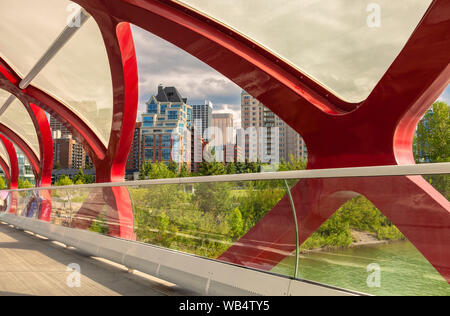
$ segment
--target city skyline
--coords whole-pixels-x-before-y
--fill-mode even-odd
[[[139,98],[138,119],[140,119],[141,114],[145,112],[146,103],[152,95],[156,93],[156,87],[160,84],[167,86],[176,86],[182,95],[188,97],[188,104],[200,104],[206,100],[210,100],[214,105],[214,113],[223,113],[232,112],[236,122],[240,125],[240,94],[242,89],[225,77],[204,63],[173,45],[163,40],[158,37],[133,25],[132,29],[135,42],[138,63],[139,75]]]

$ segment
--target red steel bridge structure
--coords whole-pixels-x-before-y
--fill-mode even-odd
[[[112,125],[108,144],[103,143],[96,132],[73,110],[53,96],[31,84],[23,89],[20,84],[23,79],[5,59],[0,59],[0,88],[20,100],[32,120],[39,142],[39,155],[32,149],[22,136],[4,124],[0,124],[1,139],[9,157],[9,164],[1,158],[0,164],[10,182],[10,188],[17,188],[18,166],[14,144],[25,154],[33,169],[38,187],[50,187],[53,164],[53,142],[46,111],[62,122],[83,145],[94,163],[98,183],[124,181],[125,167],[132,142],[138,107],[138,67],[130,23],[135,25],[160,37],[199,59],[231,80],[260,101],[302,136],[307,144],[309,156],[308,169],[317,169],[414,164],[412,142],[416,126],[421,118],[448,85],[450,76],[450,2],[446,0],[434,0],[397,57],[365,100],[357,103],[345,102],[334,93],[267,49],[229,27],[179,2],[166,0],[72,0],[83,8],[95,20],[105,44],[111,72],[113,95]],[[310,236],[347,201],[357,195],[364,195],[404,234],[450,284],[450,202],[421,176],[397,176],[390,177],[327,179],[302,179],[291,191],[297,211],[300,244]],[[219,260],[269,270],[285,258],[284,253],[293,251],[295,242],[289,200],[286,196],[237,243],[220,256]],[[117,224],[110,227],[110,235],[133,240],[133,217],[130,196],[124,187],[101,188],[89,197],[90,201],[103,200],[108,207],[108,215]],[[87,228],[100,212],[87,206],[80,210],[80,218],[73,227]],[[41,212],[41,220],[49,222],[51,213],[51,194]],[[280,252],[265,251],[258,245],[269,245]]]

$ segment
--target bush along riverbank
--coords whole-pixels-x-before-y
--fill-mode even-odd
[[[402,233],[368,200],[364,197],[356,197],[345,204],[328,220],[307,240],[301,246],[301,251],[307,251],[315,249],[331,249],[346,248],[359,245],[372,244],[379,242],[385,242],[406,240]]]

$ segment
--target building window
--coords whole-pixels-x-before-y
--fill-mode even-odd
[[[162,160],[170,160],[171,158],[171,150],[166,148],[163,148],[162,151]]]
[[[147,113],[152,114],[157,114],[157,108],[158,108],[157,104],[154,104],[152,103],[148,105],[147,109]]]
[[[160,146],[165,147],[170,147],[171,145],[171,135],[163,135],[162,138],[162,145]]]
[[[145,149],[145,160],[148,161],[148,160],[153,161],[153,149]]]
[[[154,121],[153,117],[144,117],[143,120],[143,126],[146,127],[153,127],[154,125]]]
[[[168,111],[168,119],[171,120],[177,120],[178,118],[178,111]]]

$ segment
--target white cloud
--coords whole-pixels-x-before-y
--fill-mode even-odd
[[[139,71],[139,89],[140,93],[139,102],[139,113],[145,112],[145,103],[150,97],[156,93],[158,84],[162,84],[166,86],[176,86],[183,97],[188,98],[188,103],[201,103],[206,99],[213,102],[217,111],[225,112],[225,108],[236,117],[240,109],[240,97],[241,89],[227,78],[194,57],[171,44],[148,32],[137,27],[133,27],[133,32],[137,55]]]
[[[233,117],[234,127],[238,128],[241,127],[241,116],[240,105],[239,108],[235,108],[237,107],[232,105],[226,104],[224,104],[221,109],[215,109],[214,108],[213,113],[232,113],[233,115]]]
[[[450,104],[450,86],[447,86],[447,87],[442,94],[438,99],[438,101],[442,101],[448,103],[446,104]]]

